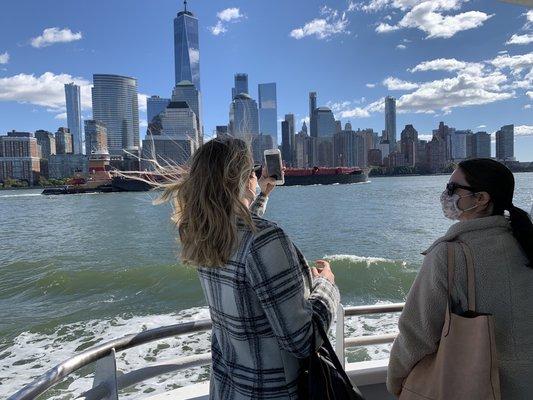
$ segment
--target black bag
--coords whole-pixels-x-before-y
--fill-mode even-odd
[[[350,381],[330,343],[326,333],[320,323],[315,324],[315,326],[323,341],[322,346],[303,362],[302,368],[298,380],[298,398],[302,400],[306,399],[329,400],[364,400],[363,396],[357,388]],[[315,340],[313,333],[312,340],[314,346]]]

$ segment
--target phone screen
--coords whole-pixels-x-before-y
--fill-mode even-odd
[[[272,177],[277,180],[281,180],[282,178],[281,163],[280,155],[278,154],[266,154],[265,156],[268,173],[270,177]]]

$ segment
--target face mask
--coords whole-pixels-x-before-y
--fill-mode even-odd
[[[475,194],[464,195],[466,196],[461,196],[457,194],[453,194],[451,197],[445,190],[442,194],[440,199],[442,207],[443,212],[446,217],[452,220],[458,220],[463,213],[463,212],[471,210],[479,206],[477,205],[473,206],[464,210],[461,210],[458,205],[458,202],[461,198],[473,196]]]

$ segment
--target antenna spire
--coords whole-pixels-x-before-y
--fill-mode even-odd
[[[187,12],[187,0],[184,0],[184,11]]]

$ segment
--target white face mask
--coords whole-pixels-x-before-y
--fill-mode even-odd
[[[479,206],[477,205],[473,206],[464,210],[461,210],[458,205],[459,200],[464,197],[469,197],[474,195],[473,193],[468,195],[462,196],[457,194],[453,194],[452,196],[448,195],[447,191],[444,191],[440,198],[441,203],[443,212],[446,217],[452,220],[459,220],[461,215],[465,212],[473,209]]]

